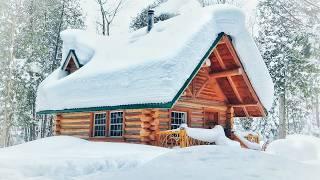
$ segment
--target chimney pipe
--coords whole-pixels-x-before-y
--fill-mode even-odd
[[[154,10],[150,9],[148,11],[147,26],[147,32],[150,32],[153,27],[154,23]]]

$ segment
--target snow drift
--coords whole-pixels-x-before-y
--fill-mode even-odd
[[[303,162],[314,163],[319,163],[320,157],[320,139],[312,136],[302,135],[289,135],[284,139],[276,140],[269,144],[266,150],[267,153],[278,155],[286,158]]]
[[[201,141],[215,143],[216,145],[231,146],[240,147],[240,145],[238,142],[230,140],[230,139],[225,136],[225,133],[223,127],[220,125],[216,125],[214,128],[210,129],[196,128],[192,128],[186,127],[184,124],[183,128],[185,128],[188,136],[194,139],[196,139]]]

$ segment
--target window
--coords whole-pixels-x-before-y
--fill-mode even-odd
[[[175,129],[179,128],[181,124],[186,123],[187,115],[187,113],[186,112],[182,112],[172,111],[171,114],[171,129]]]
[[[109,136],[112,137],[121,137],[123,133],[123,112],[111,112],[110,115],[110,129]]]
[[[94,115],[94,135],[95,137],[106,136],[106,113],[99,113],[98,115],[98,113]]]

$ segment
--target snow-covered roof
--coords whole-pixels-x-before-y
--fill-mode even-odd
[[[67,76],[60,68],[56,70],[43,81],[38,88],[36,106],[38,112],[46,112],[75,110],[84,111],[94,108],[98,110],[126,108],[138,108],[147,107],[170,108],[182,93],[187,84],[192,78],[192,74],[196,72],[220,39],[223,32],[231,36],[233,44],[238,54],[242,64],[263,106],[267,109],[271,108],[273,97],[273,83],[262,58],[253,40],[245,27],[245,18],[243,13],[240,9],[226,5],[217,5],[185,13],[165,21],[157,23],[148,34],[144,28],[136,31],[127,36],[114,36],[109,38],[90,34],[80,30],[67,30],[62,33],[63,45],[63,55],[65,59],[70,49],[74,50],[81,64],[86,64],[75,72]]]

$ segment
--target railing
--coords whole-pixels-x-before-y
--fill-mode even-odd
[[[200,145],[206,145],[213,144],[213,143],[201,141],[190,137],[187,134],[185,129],[181,128],[182,129],[171,130],[165,131],[161,131],[158,133],[157,134],[156,141],[156,145],[162,147],[171,148],[178,147],[182,148],[191,146]]]
[[[260,142],[259,136],[258,135],[248,134],[249,135],[245,136],[246,139],[251,142],[259,144]]]

